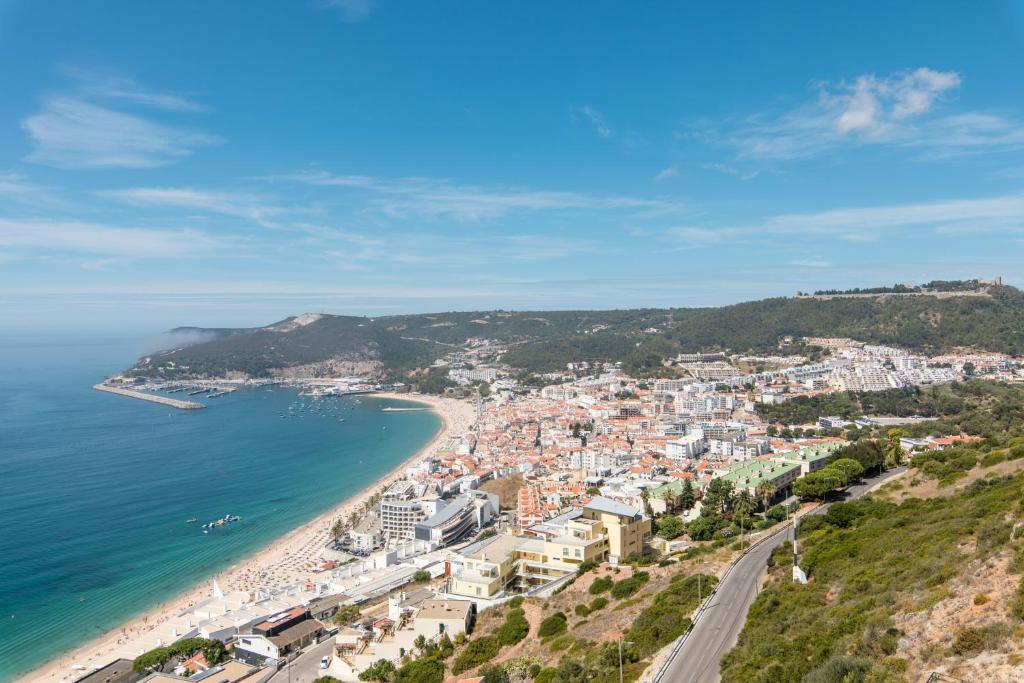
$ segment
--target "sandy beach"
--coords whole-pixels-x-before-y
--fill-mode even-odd
[[[251,593],[258,590],[269,592],[311,580],[323,567],[322,553],[330,538],[331,528],[335,522],[361,510],[374,493],[401,478],[405,470],[436,450],[450,439],[461,436],[471,429],[476,414],[472,402],[432,396],[383,393],[374,396],[427,404],[442,420],[441,430],[425,446],[386,475],[330,510],[285,535],[226,570],[202,580],[189,590],[132,618],[127,622],[56,658],[18,679],[22,681],[70,681],[116,658],[118,654],[134,648],[133,641],[141,640],[165,622],[178,617],[212,594],[215,580],[224,593]]]

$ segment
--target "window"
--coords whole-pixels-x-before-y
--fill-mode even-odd
[[[575,556],[576,558],[580,558],[582,557],[582,553],[580,549],[576,548],[578,549],[575,549]]]
[[[569,551],[568,547],[562,547],[562,553],[563,557],[567,557],[569,555]]]

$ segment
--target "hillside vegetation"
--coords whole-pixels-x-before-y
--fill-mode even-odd
[[[933,669],[968,680],[1020,680],[1024,662],[1013,634],[1024,631],[1024,539],[1013,530],[1024,520],[1024,440],[1019,412],[1004,422],[994,416],[985,442],[912,456],[910,476],[886,486],[887,490],[853,502],[834,504],[825,515],[805,517],[800,526],[800,563],[810,579],[806,586],[792,581],[790,569],[791,543],[777,549],[769,562],[769,581],[751,608],[736,647],[722,661],[723,682],[806,683],[884,683],[920,680]],[[1015,403],[1005,414],[1019,410],[1020,390],[1013,386],[993,397],[994,386],[979,411],[1000,416],[1004,404]]]
[[[927,610],[949,595],[948,583],[974,560],[985,561],[1004,551],[1017,550],[1020,542],[1010,542],[1011,527],[1021,516],[1022,475],[979,481],[959,496],[910,500],[898,505],[876,498],[836,505],[823,517],[807,519],[801,530],[802,563],[811,580],[806,586],[791,581],[788,559],[792,552],[791,544],[781,548],[775,555],[768,585],[752,606],[737,645],[722,662],[723,682],[778,682],[873,681],[877,683],[907,680],[908,662],[899,653],[913,644],[904,641],[896,616]],[[1020,623],[1022,614],[993,610],[988,627],[994,642],[970,647],[974,654],[998,647]],[[955,641],[934,644],[934,662],[968,653]]]
[[[839,416],[849,419],[865,415],[877,415],[903,417],[917,416],[934,419],[903,427],[909,435],[935,435],[963,433],[985,436],[1002,433],[1024,422],[1024,386],[1003,384],[988,380],[970,380],[927,388],[911,387],[875,392],[840,392],[812,397],[799,397],[781,404],[758,404],[757,409],[760,416],[770,422],[788,424],[814,423],[821,416]]]
[[[427,363],[473,338],[491,339],[510,347],[502,360],[532,373],[558,370],[575,361],[622,361],[627,371],[643,377],[664,374],[662,359],[683,351],[726,349],[736,352],[767,352],[777,350],[783,336],[846,336],[867,342],[893,344],[920,351],[939,352],[962,346],[1016,354],[1024,353],[1024,294],[1013,287],[992,287],[990,297],[952,298],[911,297],[820,300],[776,298],[715,308],[518,312],[497,311],[408,315],[371,318],[326,315],[291,318],[268,327],[237,330],[186,328],[190,333],[214,338],[158,354],[139,362],[131,371],[142,376],[215,376],[233,372],[262,377],[284,368],[336,361],[372,363],[382,372],[401,372]]]

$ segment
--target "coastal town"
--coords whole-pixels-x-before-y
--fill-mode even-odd
[[[543,374],[541,386],[524,386],[501,361],[502,345],[480,338],[438,360],[458,397],[380,392],[385,388],[361,378],[289,380],[304,395],[341,398],[365,392],[423,403],[442,416],[443,430],[427,447],[373,487],[181,598],[37,672],[35,680],[121,683],[189,676],[195,680],[259,683],[291,672],[292,663],[316,660],[313,674],[345,681],[367,680],[376,666],[400,667],[431,643],[463,641],[481,615],[508,602],[555,595],[590,566],[622,567],[646,557],[671,557],[707,540],[665,521],[694,522],[722,485],[753,504],[768,519],[770,510],[798,511],[800,480],[829,467],[837,451],[864,433],[921,418],[866,415],[823,416],[813,422],[780,424],[765,417],[765,408],[843,392],[872,392],[941,385],[974,377],[1024,383],[1021,360],[999,353],[961,352],[931,357],[843,338],[800,339],[815,358],[783,352],[772,356],[731,355],[721,352],[690,352],[664,361],[675,378],[637,379],[628,376],[614,363],[572,363],[563,372]],[[940,449],[978,438],[965,435],[897,437],[906,453]],[[172,657],[175,642],[219,642],[227,655]],[[107,386],[131,385],[130,392],[159,395],[185,388],[115,377]],[[189,393],[216,396],[245,387],[238,381],[196,383]],[[417,410],[403,401],[384,410]]]

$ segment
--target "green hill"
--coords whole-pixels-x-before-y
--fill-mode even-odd
[[[774,298],[714,308],[613,310],[609,311],[459,312],[391,316],[376,318],[325,315],[291,318],[266,327],[243,329],[177,328],[192,335],[208,335],[209,339],[143,359],[131,371],[142,376],[213,376],[235,371],[258,377],[279,369],[338,359],[375,364],[382,372],[400,372],[427,363],[474,338],[491,340],[507,346],[504,362],[531,372],[554,371],[573,361],[623,361],[627,370],[643,376],[661,372],[661,359],[683,351],[723,349],[738,352],[777,352],[784,337],[843,336],[873,343],[891,344],[933,353],[964,346],[1019,355],[1024,352],[1024,293],[1014,287],[990,287],[990,296],[940,298],[880,296],[873,298],[838,299]]]

